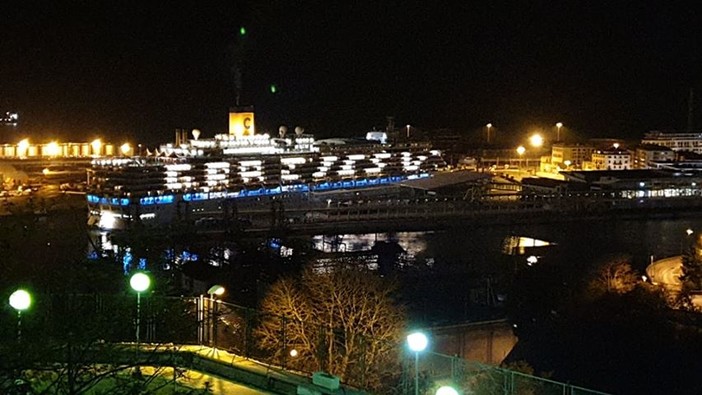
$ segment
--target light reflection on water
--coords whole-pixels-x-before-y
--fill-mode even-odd
[[[316,250],[331,253],[367,253],[371,255],[375,245],[386,246],[394,243],[403,250],[403,258],[408,262],[417,262],[433,266],[434,261],[440,265],[452,265],[456,267],[470,267],[473,271],[494,267],[496,260],[505,253],[505,246],[514,236],[531,238],[555,244],[544,251],[557,250],[562,264],[582,263],[586,264],[605,254],[620,253],[632,255],[634,267],[640,270],[645,268],[652,254],[656,259],[679,254],[683,245],[691,239],[702,235],[702,220],[695,219],[645,220],[618,220],[614,218],[608,221],[584,221],[549,225],[543,224],[512,226],[472,226],[468,223],[464,228],[447,231],[417,232],[393,232],[370,234],[315,235],[309,237],[309,241]],[[101,232],[95,237],[103,251],[119,256],[123,254],[121,247],[112,243],[107,233]],[[227,250],[224,254],[214,254],[228,257],[236,252]],[[684,232],[689,228],[696,232],[689,236]],[[281,254],[285,243],[283,239],[280,246]],[[177,257],[182,252],[176,252]]]
[[[406,253],[413,256],[427,249],[427,244],[426,236],[435,232],[389,232],[391,233],[363,234],[323,235],[316,235],[312,237],[312,244],[314,249],[324,252],[353,252],[370,251],[377,242],[395,242],[401,246]]]
[[[492,267],[499,256],[506,253],[505,246],[516,239],[525,238],[528,246],[528,239],[535,239],[535,245],[543,252],[557,251],[561,264],[587,264],[609,254],[626,254],[632,256],[632,262],[637,269],[643,270],[653,255],[656,259],[679,254],[682,247],[693,238],[702,236],[702,219],[670,219],[624,220],[613,218],[605,221],[581,221],[568,223],[507,226],[475,227],[468,225],[464,228],[447,231],[417,232],[394,232],[374,234],[346,234],[334,236],[315,235],[312,239],[314,249],[326,252],[349,252],[370,251],[377,242],[395,242],[405,250],[407,256],[418,260],[472,267],[477,269]],[[518,246],[511,253],[522,254],[529,252]],[[696,232],[689,237],[685,231],[689,228]]]

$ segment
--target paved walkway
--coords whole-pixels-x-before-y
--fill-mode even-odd
[[[204,389],[208,382],[211,393],[218,395],[227,395],[231,394],[244,395],[274,395],[274,393],[265,391],[255,388],[236,383],[214,376],[197,371],[191,370],[180,370],[177,382],[181,385],[196,389]],[[158,374],[165,378],[173,378],[173,368],[168,367],[158,368]],[[141,367],[142,373],[146,375],[153,375],[157,369],[153,367]]]
[[[153,356],[160,355],[167,358],[171,356],[174,351],[182,355],[190,354],[195,356],[189,367],[188,379],[195,380],[195,385],[188,383],[188,385],[202,388],[207,380],[223,394],[297,394],[302,387],[309,393],[358,394],[365,394],[364,391],[345,386],[335,391],[328,390],[313,384],[309,374],[290,370],[284,370],[280,367],[263,363],[218,349],[197,345],[184,345],[156,346],[142,345],[141,350],[151,350]],[[238,388],[242,388],[242,392],[238,392]],[[170,370],[171,378],[174,371]],[[143,353],[147,356],[148,352]]]

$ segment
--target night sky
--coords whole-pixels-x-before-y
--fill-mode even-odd
[[[153,144],[172,140],[175,128],[200,128],[205,137],[227,130],[227,109],[235,104],[234,63],[241,62],[243,89],[240,103],[255,105],[259,130],[275,131],[279,125],[302,126],[319,137],[361,135],[373,127],[384,128],[386,116],[393,115],[399,128],[409,124],[420,129],[451,128],[463,134],[475,133],[491,121],[499,134],[516,136],[538,128],[549,131],[558,120],[564,123],[571,136],[640,138],[646,130],[686,130],[689,88],[696,88],[695,127],[699,130],[702,113],[702,27],[695,8],[681,8],[673,2],[618,2],[614,5],[544,1],[530,1],[508,6],[494,1],[432,2],[394,1],[226,1],[160,2],[102,1],[12,1],[0,11],[0,110],[19,110],[24,123],[13,129],[5,127],[0,144],[22,136],[79,140],[102,136],[118,141],[127,138]],[[248,29],[245,36],[238,35],[241,25]],[[277,93],[270,93],[270,84],[276,84]]]

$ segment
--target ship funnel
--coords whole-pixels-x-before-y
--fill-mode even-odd
[[[279,128],[279,134],[280,138],[285,138],[285,136],[287,132],[287,127],[283,125],[282,124]]]

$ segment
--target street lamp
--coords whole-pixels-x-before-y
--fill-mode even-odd
[[[687,228],[685,232],[687,236],[688,237],[684,240],[681,240],[680,245],[680,255],[682,256],[684,252],[684,248],[683,245],[684,241],[686,243],[688,248],[689,248],[690,244],[690,237],[694,232],[691,228]]]
[[[139,349],[140,339],[140,297],[141,293],[145,291],[150,287],[151,281],[150,277],[146,274],[142,272],[136,272],[130,279],[130,285],[133,290],[137,292],[137,305],[136,328],[136,338],[137,354]]]
[[[563,123],[559,122],[556,123],[557,133],[557,137],[556,141],[559,142],[560,140],[560,131],[563,126]]]
[[[31,305],[32,299],[30,294],[26,290],[18,289],[10,295],[9,300],[9,305],[17,311],[17,338],[18,344],[21,340],[21,312],[27,310]]]
[[[420,332],[413,332],[407,336],[407,343],[410,350],[415,352],[415,395],[419,394],[419,380],[418,357],[419,353],[425,350],[428,344],[428,338],[424,333]]]
[[[216,331],[216,320],[217,308],[215,302],[215,295],[220,296],[224,294],[225,290],[224,286],[218,285],[212,285],[207,292],[210,297],[210,322],[211,320],[210,330],[211,332],[210,337],[213,348],[216,348],[216,338],[217,334]]]
[[[529,139],[530,145],[536,148],[540,147],[543,145],[544,141],[543,137],[539,134],[537,133],[532,135]]]
[[[519,157],[519,168],[521,172],[522,164],[522,158],[526,150],[525,147],[520,145],[521,146],[517,147],[516,152],[518,153]],[[528,166],[528,163],[527,164]]]
[[[439,388],[438,388],[435,394],[438,395],[459,395],[457,390],[450,386],[443,386]]]
[[[493,123],[488,123],[487,125],[486,123],[487,135],[487,144],[490,144],[490,132],[493,125],[491,124]]]
[[[28,139],[22,139],[17,145],[17,156],[19,157],[23,157],[27,155],[28,147],[29,149],[30,144]]]
[[[93,151],[93,155],[98,156],[102,155],[101,154],[102,143],[100,139],[96,139],[91,142],[91,146]]]

